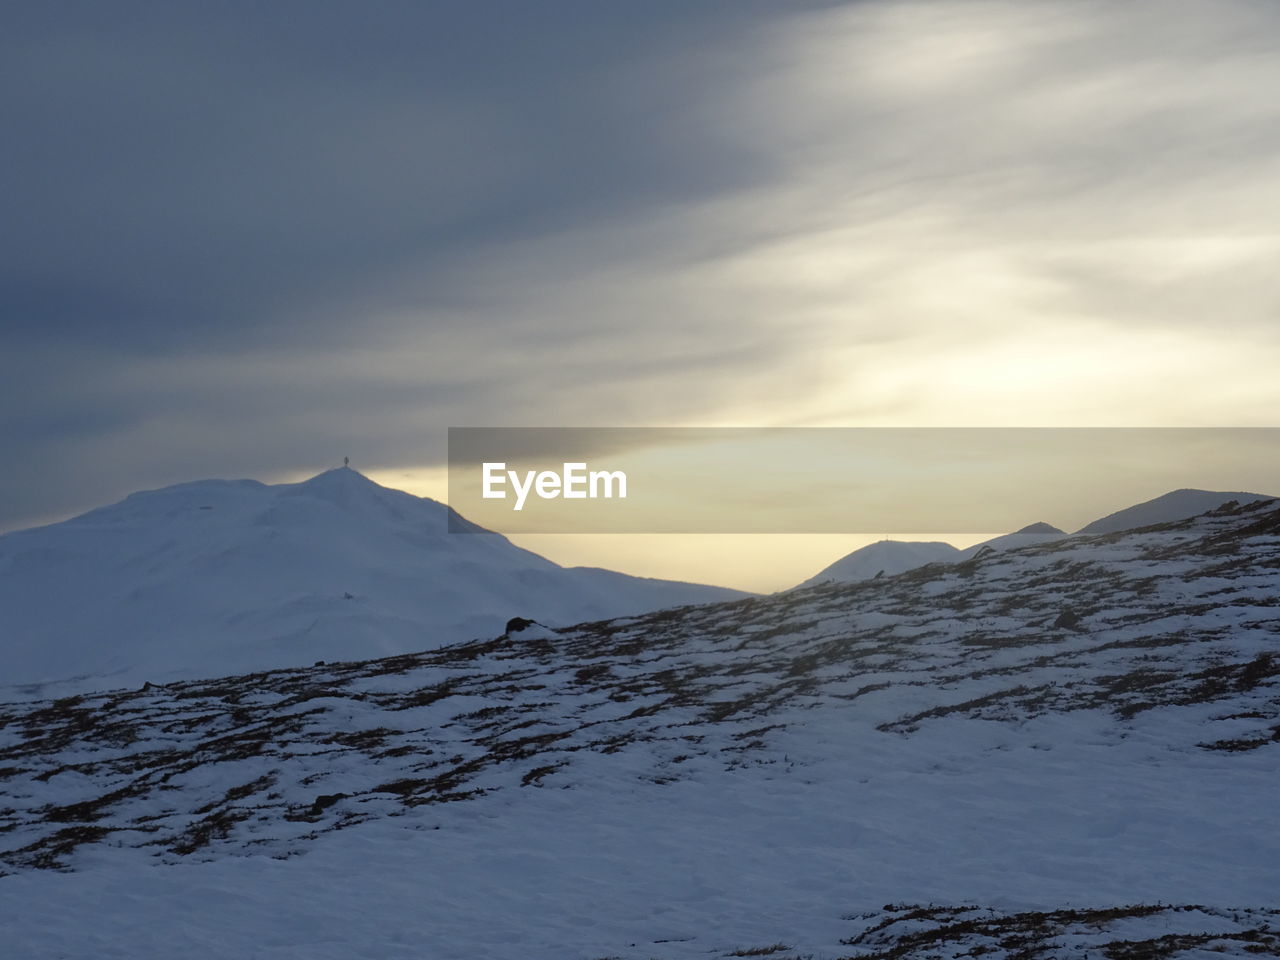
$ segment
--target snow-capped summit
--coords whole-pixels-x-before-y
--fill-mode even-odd
[[[393,504],[396,500],[419,499],[409,494],[381,486],[349,466],[343,466],[324,471],[302,482],[292,485],[291,495],[314,497],[327,500],[341,506],[364,507],[371,503]]]
[[[206,480],[143,492],[68,521],[0,536],[0,684],[26,684],[85,677],[78,687],[91,688],[402,653],[469,638],[497,636],[513,612],[525,612],[552,625],[744,596],[730,589],[642,578],[588,568],[564,568],[487,531],[471,535],[448,533],[449,506],[380,485],[344,466],[299,483],[268,485],[252,480]]]

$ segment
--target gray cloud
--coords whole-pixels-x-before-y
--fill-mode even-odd
[[[4,327],[2,422],[16,463],[0,486],[0,526],[81,503],[106,489],[190,470],[259,472],[297,466],[327,449],[362,438],[385,459],[394,449],[420,456],[423,443],[452,416],[467,420],[470,401],[491,376],[527,377],[504,353],[511,329],[498,306],[449,278],[478,249],[624,217],[649,205],[681,202],[751,177],[752,158],[690,120],[690,110],[721,81],[698,66],[697,54],[764,19],[763,4],[436,3],[282,4],[60,5],[11,13],[1,40],[6,73],[0,105],[7,145],[0,162],[8,227],[0,241],[0,313]],[[403,356],[407,341],[422,366],[394,374],[351,358],[351,350]],[[103,476],[103,444],[134,465],[108,484]],[[537,318],[526,340],[554,345],[570,335]],[[207,442],[233,425],[241,441]]]
[[[446,425],[950,422],[1242,422],[1274,400],[1277,218],[1280,12],[1249,0],[1133,2],[966,0],[829,4],[701,3],[555,3],[100,5],[33,7],[1,37],[0,121],[11,134],[0,161],[10,227],[0,239],[0,419],[11,463],[0,477],[0,529],[94,503],[137,487],[208,475],[267,475],[326,465],[347,452],[373,467],[430,463],[441,455]]]
[[[14,323],[118,342],[121,335],[157,344],[222,342],[269,319],[278,325],[400,259],[430,265],[431,256],[629,208],[659,198],[678,198],[742,176],[741,159],[688,128],[670,129],[672,115],[637,89],[610,90],[631,62],[657,57],[682,30],[710,40],[708,19],[731,31],[750,10],[710,4],[699,14],[676,4],[604,14],[597,5],[562,3],[540,12],[527,3],[361,5],[269,4],[115,6],[110,17],[62,6],[7,36],[4,122],[11,136],[5,181],[15,186],[4,252],[5,313]],[[658,97],[678,92],[651,77]]]

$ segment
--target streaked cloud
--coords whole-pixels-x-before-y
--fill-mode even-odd
[[[2,417],[13,460],[0,481],[1,527],[95,503],[134,488],[210,474],[295,475],[351,455],[369,468],[414,469],[439,461],[445,426],[491,424],[1264,424],[1278,400],[1280,282],[1273,271],[1280,230],[1280,7],[1246,0],[864,2],[843,4],[504,4],[482,13],[467,5],[299,6],[139,9],[60,8],[15,25],[6,42],[5,129],[18,131],[3,174],[16,189],[0,270]]]

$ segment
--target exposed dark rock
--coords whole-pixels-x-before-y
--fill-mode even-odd
[[[1081,619],[1079,615],[1075,610],[1069,609],[1064,609],[1053,622],[1054,629],[1066,629],[1075,630],[1079,629]]]

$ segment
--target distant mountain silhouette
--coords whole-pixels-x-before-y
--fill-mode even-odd
[[[1227,502],[1234,500],[1242,504],[1274,498],[1258,493],[1210,491],[1195,489],[1179,489],[1108,515],[1084,526],[1076,533],[1085,534],[1103,534],[1189,518],[1215,509]]]
[[[937,541],[899,541],[886,539],[863,547],[846,555],[799,585],[805,587],[828,581],[849,582],[873,579],[882,574],[891,576],[935,562],[953,562],[964,558],[962,552],[949,543]]]
[[[935,562],[955,562],[972,558],[985,549],[1008,550],[1048,542],[1068,536],[1064,531],[1046,522],[1035,522],[1018,530],[960,550],[945,542],[919,542],[883,540],[847,554],[798,586],[805,587],[828,581],[850,582],[874,578],[881,572],[887,575],[902,573]],[[1263,494],[1180,489],[1126,508],[1094,521],[1078,530],[1076,534],[1102,534],[1191,518],[1215,509],[1232,500],[1243,504],[1272,498]]]

